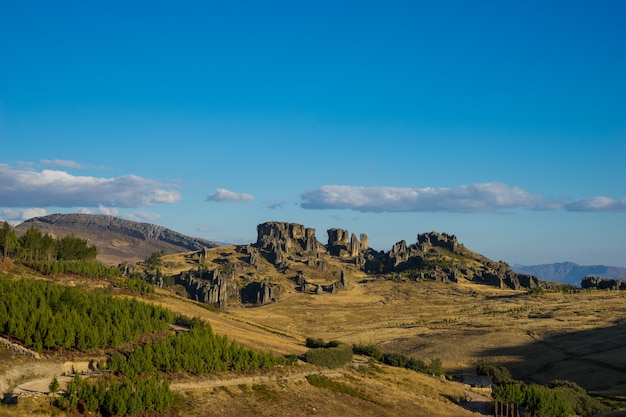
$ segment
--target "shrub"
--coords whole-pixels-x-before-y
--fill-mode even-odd
[[[500,385],[512,381],[512,377],[509,370],[504,367],[499,367],[487,364],[483,362],[479,362],[476,367],[476,371],[477,375],[482,375],[489,376],[493,384]]]
[[[606,406],[596,399],[588,395],[588,393],[581,387],[574,382],[562,380],[555,380],[550,383],[550,388],[561,396],[568,405],[577,415],[584,416],[590,416],[610,411],[609,407]]]
[[[352,347],[346,344],[339,344],[338,346],[330,347],[320,347],[309,349],[305,355],[305,361],[312,364],[320,366],[325,366],[331,368],[336,368],[352,361],[353,352]]]
[[[352,349],[353,347],[353,353],[358,354],[366,355],[376,360],[380,361],[383,355],[383,351],[376,346],[372,344],[368,345],[360,344],[353,344]]]

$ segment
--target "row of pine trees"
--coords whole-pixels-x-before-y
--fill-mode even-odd
[[[95,260],[98,253],[97,247],[93,245],[88,245],[87,240],[70,235],[59,238],[54,238],[47,233],[42,234],[40,230],[33,225],[20,237],[17,236],[13,228],[5,221],[0,231],[0,254],[5,258],[9,257],[27,261],[77,260]]]
[[[132,299],[124,299],[83,291],[79,288],[58,285],[43,281],[27,280],[23,279],[17,280],[0,276],[0,334],[9,335],[27,347],[40,352],[44,349],[76,349],[82,351],[99,347],[112,347],[134,340],[143,334],[165,329],[175,318],[171,311]]]

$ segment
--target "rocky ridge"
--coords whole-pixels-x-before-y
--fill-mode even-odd
[[[191,264],[187,269],[174,275],[174,283],[184,287],[188,296],[196,301],[214,304],[223,307],[241,304],[260,305],[279,300],[285,292],[292,291],[313,295],[328,293],[333,294],[350,286],[350,277],[367,275],[375,279],[384,279],[454,283],[463,281],[517,290],[539,288],[552,288],[561,284],[542,281],[535,276],[514,272],[505,262],[496,262],[469,250],[451,234],[435,232],[419,233],[415,243],[408,244],[403,240],[398,242],[388,251],[378,251],[369,247],[367,235],[351,233],[347,230],[335,228],[327,230],[328,239],[326,245],[317,240],[315,230],[296,223],[278,222],[268,222],[257,225],[257,241],[252,244],[231,247],[230,252],[223,247],[192,252],[186,255]],[[147,278],[158,285],[163,285],[153,276]]]
[[[200,250],[205,247],[210,248],[220,246],[216,243],[203,239],[187,236],[164,227],[148,223],[135,222],[108,215],[84,214],[53,214],[47,216],[32,218],[16,226],[15,231],[19,236],[32,226],[36,226],[42,233],[48,233],[55,237],[62,237],[68,235],[74,235],[85,239],[99,249],[98,260],[110,265],[116,265],[125,261],[141,261],[156,251],[162,251],[166,254],[171,254],[187,251]]]

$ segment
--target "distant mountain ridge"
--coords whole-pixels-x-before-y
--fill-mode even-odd
[[[584,266],[571,262],[556,263],[527,266],[516,264],[511,268],[517,272],[534,275],[543,280],[566,283],[579,286],[583,277],[589,276],[618,279],[622,278],[626,278],[626,268],[601,265]]]
[[[116,265],[122,262],[135,262],[143,260],[156,251],[161,251],[168,254],[199,250],[205,247],[210,248],[221,245],[211,241],[188,236],[164,227],[148,223],[137,222],[108,215],[84,214],[54,214],[46,216],[33,218],[15,226],[16,234],[21,235],[32,225],[36,227],[43,233],[48,233],[53,236],[58,237],[73,235],[87,240],[89,244],[94,245],[99,249],[98,260],[111,265]]]

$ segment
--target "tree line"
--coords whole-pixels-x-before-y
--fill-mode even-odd
[[[82,351],[98,347],[116,346],[134,340],[143,334],[165,329],[168,324],[174,321],[174,314],[169,310],[132,299],[122,299],[107,295],[85,292],[78,288],[63,286],[47,282],[21,279],[16,280],[0,276],[0,333],[7,335],[20,341],[24,346],[40,352],[44,349],[76,349]]]
[[[5,221],[0,231],[0,252],[5,258],[9,257],[27,261],[77,260],[95,260],[98,253],[98,248],[94,245],[89,245],[87,240],[71,235],[58,238],[54,238],[47,233],[42,234],[40,230],[33,225],[20,237],[17,236],[13,228]]]
[[[190,373],[196,375],[203,375],[211,372],[234,371],[243,371],[264,369],[288,363],[285,358],[275,356],[270,352],[262,352],[246,348],[233,341],[229,341],[227,337],[216,335],[209,324],[198,320],[192,320],[189,331],[183,332],[137,346],[130,354],[114,353],[107,362],[107,369],[117,375],[124,375],[129,376],[159,373]]]

